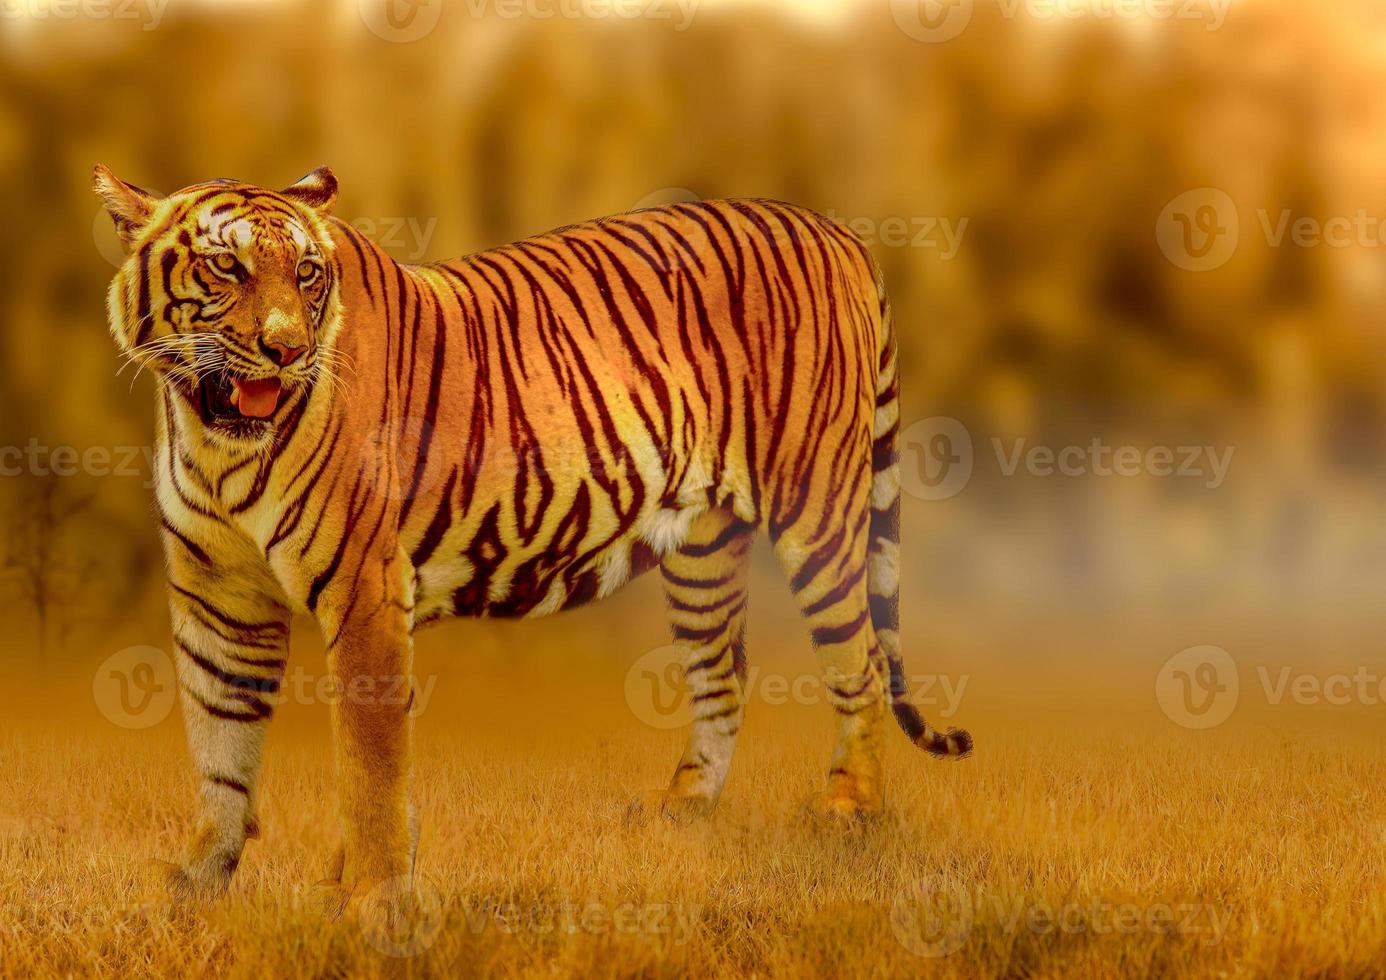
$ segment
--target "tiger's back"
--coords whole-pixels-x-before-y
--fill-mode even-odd
[[[709,507],[728,507],[743,523],[790,522],[802,497],[828,496],[851,475],[821,455],[849,440],[869,447],[881,337],[881,301],[874,266],[861,243],[842,227],[812,212],[773,202],[730,201],[674,205],[577,225],[453,262],[408,269],[392,278],[374,247],[346,225],[335,226],[343,268],[344,345],[357,365],[355,405],[372,444],[398,443],[401,539],[417,575],[417,620],[446,615],[539,616],[604,596],[684,542],[692,519]],[[373,409],[367,392],[390,403]]]

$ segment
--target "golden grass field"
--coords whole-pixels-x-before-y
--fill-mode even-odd
[[[707,822],[672,826],[643,805],[670,776],[682,733],[643,725],[622,694],[625,670],[661,638],[652,590],[623,601],[630,626],[617,633],[614,615],[584,612],[536,624],[451,624],[420,635],[417,672],[438,683],[418,722],[417,795],[423,814],[417,931],[390,934],[367,912],[325,923],[311,890],[337,840],[325,706],[314,702],[285,704],[270,735],[261,799],[262,840],[251,842],[229,896],[210,908],[171,907],[149,862],[179,855],[194,792],[176,713],[147,731],[122,731],[94,709],[90,672],[46,682],[0,739],[0,972],[10,976],[746,976],[1373,976],[1386,969],[1386,767],[1380,707],[1260,704],[1249,665],[1293,663],[1296,628],[1242,630],[1242,702],[1229,723],[1201,733],[1171,724],[1151,693],[1161,660],[1201,635],[1128,623],[1084,624],[1084,641],[1058,623],[1024,622],[1006,635],[978,619],[958,629],[907,630],[911,669],[949,671],[967,683],[956,716],[935,721],[967,725],[978,739],[975,757],[955,765],[928,759],[899,737],[890,739],[887,813],[872,824],[846,827],[817,823],[802,807],[823,777],[831,737],[830,710],[820,703],[752,704],[722,806]],[[814,674],[806,642],[752,615],[752,658],[790,677]],[[321,670],[321,650],[305,632],[294,662],[309,673]],[[1367,630],[1334,638],[1347,645],[1369,642]],[[1328,666],[1299,663],[1295,668],[1323,676]]]
[[[391,977],[1386,977],[1386,711],[1381,688],[1342,696],[1338,681],[1386,669],[1380,583],[1386,579],[1386,266],[1385,262],[1386,24],[1381,0],[950,0],[778,0],[708,3],[688,29],[599,0],[389,1],[401,16],[436,9],[437,25],[415,40],[382,35],[366,1],[0,0],[0,266],[0,471],[23,449],[24,473],[0,478],[0,976]],[[722,806],[705,822],[673,827],[650,805],[676,766],[683,735],[638,703],[667,634],[657,582],[647,579],[599,606],[537,623],[447,623],[418,637],[417,798],[423,820],[416,929],[394,934],[366,909],[325,922],[314,888],[338,842],[322,647],[308,623],[297,627],[289,683],[299,693],[275,717],[261,785],[260,826],[227,897],[211,907],[171,906],[156,861],[178,860],[189,834],[196,788],[176,709],[139,730],[113,723],[113,657],[170,645],[147,463],[154,408],[151,375],[119,374],[103,304],[121,246],[89,183],[94,162],[163,192],[222,174],[278,187],[325,163],[343,180],[338,213],[405,262],[449,257],[666,198],[765,196],[814,207],[859,228],[885,270],[899,329],[904,429],[904,659],[911,676],[950,681],[958,710],[920,703],[931,722],[969,728],[978,750],[958,765],[931,760],[890,734],[886,812],[860,827],[816,823],[803,809],[825,777],[833,730],[807,636],[777,571],[752,589],[750,663],[761,673]],[[1173,476],[1058,475],[1002,465],[1018,439],[1030,449],[1207,447],[1229,461],[1225,484]],[[1226,723],[1196,731],[1168,717],[1170,658],[1208,644],[1235,657],[1240,699]],[[963,426],[967,466],[934,451],[939,421]],[[56,471],[60,453],[112,455],[71,478]],[[1216,266],[1186,261],[1217,232]],[[921,27],[969,20],[951,40]],[[563,7],[614,16],[529,16]]]

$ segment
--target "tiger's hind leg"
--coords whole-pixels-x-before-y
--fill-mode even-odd
[[[684,647],[685,675],[692,713],[689,741],[663,802],[664,814],[675,818],[705,814],[715,805],[727,777],[744,713],[746,669],[745,647],[746,575],[749,553],[756,528],[740,521],[728,510],[708,510],[693,521],[686,543],[663,559],[662,571],[675,642]]]
[[[883,657],[871,626],[867,580],[867,499],[864,491],[846,494],[849,507],[836,502],[842,516],[805,513],[775,538],[775,551],[789,577],[796,600],[808,621],[825,677],[828,698],[838,718],[838,736],[832,759],[826,790],[815,800],[816,809],[827,815],[850,816],[873,813],[882,806],[882,752],[886,706]]]

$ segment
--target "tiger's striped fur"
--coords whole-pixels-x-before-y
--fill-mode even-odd
[[[286,664],[289,617],[306,612],[320,624],[343,695],[334,706],[346,882],[407,880],[412,861],[409,698],[354,697],[351,692],[412,676],[412,629],[443,616],[539,616],[586,603],[659,566],[677,641],[684,646],[695,721],[666,799],[669,812],[705,809],[720,795],[744,709],[746,557],[757,532],[768,532],[818,647],[840,731],[821,807],[849,814],[881,804],[881,727],[887,701],[911,740],[935,755],[966,756],[971,742],[964,731],[935,732],[906,699],[898,627],[898,354],[881,275],[861,242],[834,221],[771,200],[678,204],[584,223],[452,262],[402,266],[350,226],[329,216],[337,181],[322,169],[280,193],[226,180],[200,184],[159,200],[98,167],[95,183],[131,252],[109,290],[110,325],[120,351],[158,373],[157,494],[188,735],[202,777],[200,826],[177,881],[191,889],[223,889],[255,827],[255,794],[263,735]]]

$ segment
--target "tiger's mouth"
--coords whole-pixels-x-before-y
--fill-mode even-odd
[[[250,379],[228,372],[215,372],[203,377],[198,384],[196,402],[204,424],[236,435],[259,436],[268,428],[286,392],[286,387],[279,377]]]

